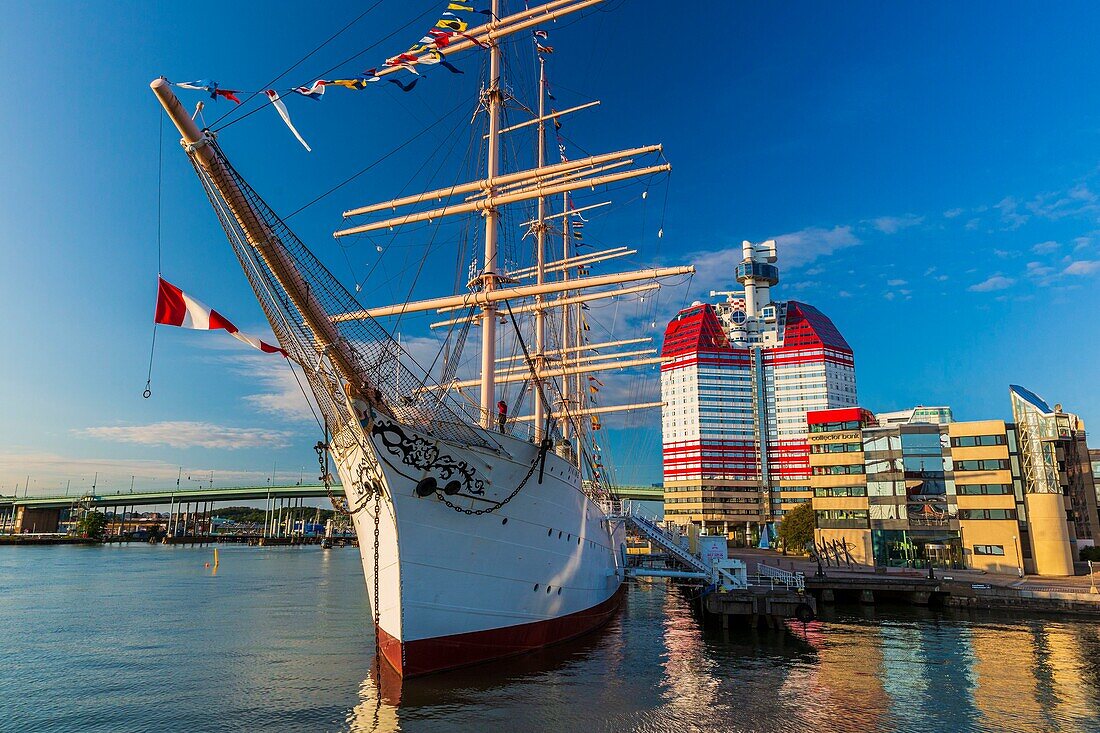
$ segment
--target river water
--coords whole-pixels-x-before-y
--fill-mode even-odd
[[[210,547],[61,547],[0,548],[0,730],[57,732],[222,731],[673,731],[1100,731],[1100,623],[1039,618],[1016,620],[985,614],[919,612],[903,608],[838,608],[811,625],[794,625],[791,632],[701,631],[681,595],[661,582],[632,584],[624,609],[608,627],[582,640],[531,656],[400,684],[385,673],[379,682],[372,670],[371,627],[357,552],[352,549],[221,547],[218,572],[204,566],[212,557]]]

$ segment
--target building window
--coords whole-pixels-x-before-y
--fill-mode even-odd
[[[810,453],[826,453],[849,452],[860,452],[863,448],[862,443],[857,442],[855,443],[843,443],[821,444],[814,444],[810,446]]]
[[[1007,470],[1010,462],[1006,459],[984,459],[982,460],[958,460],[954,462],[954,471],[960,471],[999,470]]]
[[[816,510],[817,527],[825,529],[850,528],[869,528],[868,510]]]
[[[817,433],[826,432],[833,432],[851,430],[859,430],[861,426],[859,421],[846,421],[844,422],[818,423],[809,425],[809,432]],[[823,385],[812,385],[815,386],[825,386]],[[805,386],[812,386],[810,385],[802,385]]]
[[[1015,520],[1017,517],[1016,510],[1012,509],[959,509],[958,514],[960,520]]]
[[[864,486],[853,486],[849,487],[836,487],[814,488],[814,496],[818,498],[859,497],[867,496],[867,488]]]
[[[974,545],[973,549],[974,555],[1000,556],[1004,556],[1005,554],[1003,545]]]
[[[951,447],[968,447],[987,446],[1006,445],[1006,438],[1004,434],[996,435],[966,436],[955,437],[951,438]]]
[[[818,466],[811,467],[813,475],[835,475],[864,474],[864,468],[863,464],[854,464],[852,465]]]
[[[1013,487],[1009,484],[956,484],[956,493],[960,495],[1007,495],[1013,493]]]

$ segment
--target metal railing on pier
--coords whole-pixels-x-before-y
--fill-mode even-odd
[[[761,563],[757,563],[755,575],[749,577],[749,586],[766,586],[772,588],[785,588],[789,590],[796,590],[801,592],[805,590],[805,578],[804,574],[785,570]]]

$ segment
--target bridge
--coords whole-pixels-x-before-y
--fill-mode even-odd
[[[80,495],[76,494],[21,496],[0,496],[0,532],[20,533],[26,531],[57,532],[62,510],[120,508],[133,510],[137,507],[167,506],[173,523],[178,515],[209,514],[217,503],[224,505],[229,502],[261,504],[273,515],[306,508],[303,500],[309,498],[328,499],[328,492],[322,484],[228,487],[183,487],[153,490]],[[661,487],[628,486],[616,488],[617,496],[626,499],[661,501],[663,496]],[[332,488],[335,496],[342,496],[342,489],[337,485]]]

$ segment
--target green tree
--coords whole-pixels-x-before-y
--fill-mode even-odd
[[[103,538],[107,524],[107,518],[104,513],[96,511],[90,511],[85,513],[78,521],[76,527],[77,534],[82,537],[99,540]]]
[[[804,503],[785,514],[778,530],[778,534],[785,550],[801,552],[805,550],[806,545],[814,541],[815,513],[810,503]]]

